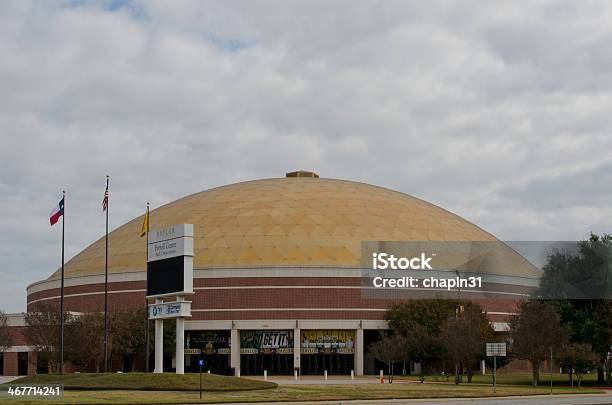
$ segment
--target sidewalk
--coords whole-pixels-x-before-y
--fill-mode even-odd
[[[361,376],[351,379],[350,376],[337,376],[339,375],[330,376],[325,380],[324,376],[312,375],[300,376],[296,381],[293,376],[268,376],[267,381],[285,385],[295,384],[314,385],[323,385],[327,384],[334,385],[373,384],[381,384],[378,376]],[[252,379],[261,381],[265,380],[263,376],[245,376],[241,378],[245,378]],[[405,380],[400,383],[414,383],[414,381],[407,381]],[[388,382],[385,377],[385,384],[389,383]],[[396,380],[399,384],[401,381]]]

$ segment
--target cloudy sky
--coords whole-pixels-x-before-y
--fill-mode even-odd
[[[104,221],[100,206],[107,172],[111,175],[112,203],[111,229],[142,213],[146,199],[155,207],[196,191],[237,181],[280,176],[293,169],[313,169],[323,177],[352,179],[393,188],[434,202],[470,220],[505,240],[554,240],[583,238],[591,231],[612,233],[612,4],[604,1],[447,2],[373,1],[31,1],[0,1],[0,198],[1,310],[24,311],[26,284],[48,277],[59,265],[60,227],[49,228],[48,215],[64,189],[68,190],[67,258],[103,235]]]

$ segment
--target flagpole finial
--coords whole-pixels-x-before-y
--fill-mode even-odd
[[[65,196],[66,192],[65,190],[62,190],[63,195]]]

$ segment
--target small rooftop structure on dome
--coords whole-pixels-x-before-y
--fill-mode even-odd
[[[318,178],[319,178],[319,176],[316,172],[301,170],[286,173],[287,178],[297,177]]]

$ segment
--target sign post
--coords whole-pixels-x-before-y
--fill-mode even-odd
[[[550,368],[549,366],[550,372],[550,393],[552,396],[553,392],[553,370],[552,372],[553,364],[553,349],[551,345],[550,350]]]
[[[193,294],[193,224],[180,224],[148,232],[147,292],[147,298],[154,298],[156,303],[148,305],[149,319],[155,319],[155,373],[163,373],[163,319],[176,319],[176,374],[184,374],[184,319],[191,316],[191,302],[184,299],[185,294]],[[175,301],[164,302],[163,298],[175,296]]]
[[[486,343],[486,355],[489,357],[493,357],[494,366],[493,369],[493,392],[496,393],[496,357],[499,356],[506,357],[506,342],[501,342],[499,343]]]
[[[204,364],[204,360],[203,359],[199,359],[198,361],[199,367],[199,384],[200,382],[199,391],[200,391],[199,396],[200,394],[200,399],[202,399],[202,368]]]

